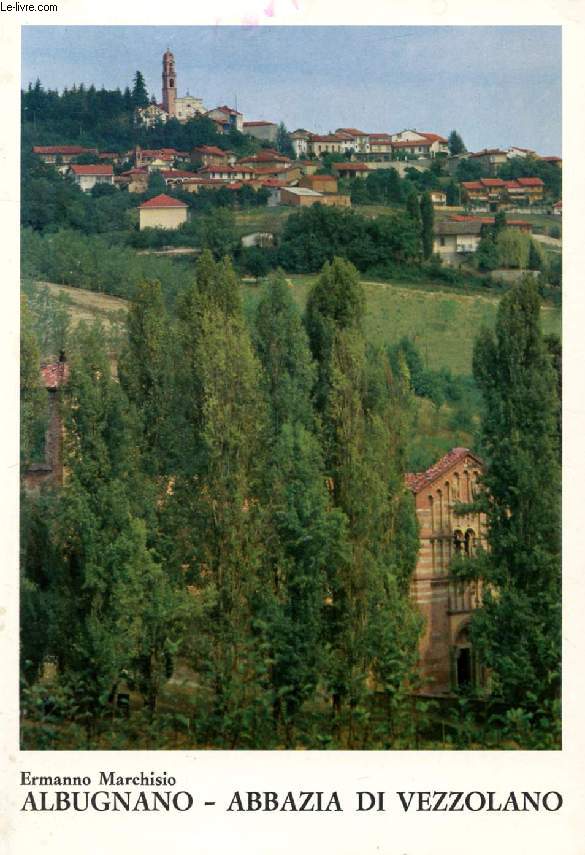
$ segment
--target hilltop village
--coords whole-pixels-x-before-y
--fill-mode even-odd
[[[391,168],[400,178],[412,180],[417,190],[428,190],[434,208],[439,210],[433,234],[433,252],[447,265],[459,264],[478,250],[482,233],[498,211],[508,213],[508,226],[531,234],[534,226],[522,214],[548,214],[561,217],[560,178],[562,158],[519,147],[468,152],[456,131],[448,138],[438,133],[408,129],[392,132],[368,132],[355,128],[341,127],[323,136],[301,128],[288,133],[284,125],[269,120],[248,120],[237,109],[223,105],[206,110],[201,98],[177,95],[178,80],[174,55],[168,50],[163,54],[161,101],[134,108],[134,123],[154,134],[177,123],[201,122],[219,140],[217,145],[202,144],[185,151],[169,145],[149,149],[138,144],[128,150],[113,152],[80,145],[34,145],[31,152],[88,192],[97,186],[107,185],[139,195],[147,194],[152,175],[156,175],[162,192],[139,203],[139,228],[176,229],[188,219],[190,203],[183,195],[220,190],[234,195],[240,191],[261,191],[260,197],[267,206],[308,207],[314,205],[351,207],[370,200],[369,187],[376,187]],[[245,155],[229,146],[234,139],[248,149]]]
[[[150,96],[140,71],[125,91],[76,86],[59,93],[31,84],[22,96],[22,243],[23,327],[21,367],[24,741],[27,747],[71,747],[84,727],[93,747],[143,747],[156,730],[157,747],[500,747],[555,747],[558,741],[557,585],[559,521],[555,506],[559,472],[562,257],[562,159],[557,155],[521,147],[466,149],[464,129],[287,129],[278,117],[248,118],[234,106],[205,107],[202,98],[180,93],[174,54],[163,53],[161,98]]]

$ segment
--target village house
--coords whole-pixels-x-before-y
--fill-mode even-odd
[[[148,180],[149,174],[147,169],[143,167],[139,169],[135,167],[122,173],[121,175],[114,178],[116,184],[127,186],[128,192],[133,193],[142,193],[146,192],[148,185]]]
[[[215,180],[225,180],[229,181],[246,180],[250,180],[254,178],[256,172],[253,168],[238,164],[231,166],[226,165],[220,166],[208,166],[201,168],[196,175]]]
[[[175,169],[166,169],[160,171],[160,175],[163,179],[167,187],[182,187],[183,184],[197,177],[197,173],[185,170]]]
[[[435,133],[425,132],[421,132],[411,129],[407,129],[391,135],[391,140],[393,145],[393,149],[401,153],[412,155],[419,157],[434,157],[438,154],[448,154],[448,140],[444,137]]]
[[[302,159],[294,161],[295,167],[298,167],[302,175],[308,175],[315,174],[321,167],[321,163],[317,160]]]
[[[346,134],[335,134],[319,135],[311,134],[308,143],[308,152],[319,158],[324,154],[329,153],[344,153],[348,151],[352,148],[352,138]]]
[[[309,152],[309,141],[311,137],[311,133],[304,129],[298,129],[290,134],[291,143],[297,159],[306,156]]]
[[[243,123],[243,133],[251,136],[259,140],[274,143],[276,142],[278,134],[278,125],[275,123],[267,121],[248,121]]]
[[[337,179],[330,175],[323,175],[315,174],[313,175],[302,176],[299,181],[299,187],[309,188],[320,193],[331,193],[336,194],[338,191],[338,186]]]
[[[429,192],[429,193],[433,207],[442,207],[446,206],[447,202],[447,196],[445,192],[436,190],[434,190]]]
[[[479,245],[481,238],[482,224],[480,220],[462,221],[443,220],[436,223],[434,227],[433,248],[433,253],[439,256],[445,264],[452,265],[458,264],[465,260],[465,256],[475,253]]]
[[[497,175],[498,169],[508,161],[508,152],[498,149],[485,149],[481,151],[469,154],[469,158],[481,164],[493,176]]]
[[[384,133],[373,133],[369,135],[369,154],[372,159],[376,156],[384,155],[386,159],[390,159],[392,152],[392,140],[390,134]]]
[[[338,128],[335,133],[344,135],[350,139],[352,144],[351,147],[355,153],[366,153],[370,151],[370,147],[369,134],[356,128]]]
[[[44,163],[56,166],[59,172],[63,174],[67,172],[69,165],[74,162],[81,155],[86,155],[97,156],[97,149],[88,148],[80,146],[70,145],[59,145],[55,146],[32,146],[32,152],[38,156]]]
[[[239,164],[255,168],[261,166],[271,167],[281,169],[290,167],[292,163],[290,158],[273,149],[264,149],[253,155],[241,157],[237,162],[238,166]]]
[[[335,174],[340,178],[356,178],[354,177],[366,178],[370,171],[368,166],[366,163],[355,161],[350,161],[348,162],[337,162],[332,164],[332,168]]]
[[[508,159],[521,158],[532,157],[536,157],[536,152],[533,150],[514,146],[508,148],[507,155]]]
[[[521,177],[516,179],[504,180],[500,178],[482,178],[475,181],[467,181],[461,182],[462,195],[465,202],[472,207],[481,207],[493,210],[500,208],[513,207],[526,207],[542,203],[545,186],[541,178],[535,177]]]
[[[494,217],[476,217],[461,215],[453,215],[447,220],[436,222],[434,228],[433,253],[439,256],[446,265],[456,265],[462,263],[468,255],[475,253],[481,240],[483,227],[493,225]],[[507,220],[506,227],[518,230],[527,233],[531,233],[533,225],[523,220]]]
[[[73,164],[69,166],[67,174],[72,177],[76,184],[85,192],[89,192],[98,184],[105,184],[114,185],[114,179],[113,168],[111,164],[91,164],[85,165]]]
[[[191,153],[191,162],[196,166],[224,166],[231,165],[235,160],[235,155],[216,146],[202,145],[193,149]]]
[[[135,112],[135,116],[137,124],[141,124],[147,128],[151,128],[158,124],[162,124],[166,123],[168,116],[166,111],[161,104],[151,103],[145,107],[137,108]]]
[[[420,548],[411,586],[411,595],[426,621],[419,645],[419,669],[423,694],[448,695],[454,690],[485,683],[485,674],[474,655],[469,636],[469,624],[473,611],[481,604],[482,588],[480,581],[462,583],[455,580],[450,571],[451,560],[469,558],[486,545],[486,520],[484,514],[477,512],[459,512],[457,504],[474,502],[483,468],[482,460],[467,448],[457,446],[424,472],[407,474],[405,483],[414,496],[417,519],[419,523]]]
[[[147,228],[175,229],[187,221],[188,204],[165,194],[161,194],[153,198],[142,203],[139,207],[139,224],[140,230]]]
[[[298,207],[307,207],[317,204],[330,205],[344,207],[351,207],[350,196],[334,193],[322,193],[307,187],[289,187],[283,187],[280,191],[280,204]]]
[[[208,111],[205,115],[213,120],[221,123],[225,132],[231,130],[243,131],[244,118],[242,113],[230,107],[224,105]]]

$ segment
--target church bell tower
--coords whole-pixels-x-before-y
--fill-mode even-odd
[[[175,63],[174,56],[168,48],[163,55],[162,88],[162,106],[171,118],[175,116],[176,82]]]

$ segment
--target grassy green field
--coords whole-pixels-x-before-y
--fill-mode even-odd
[[[437,290],[431,285],[427,291],[420,283],[415,287],[376,282],[364,282],[366,297],[366,331],[370,340],[379,344],[396,342],[405,335],[414,340],[429,368],[436,369],[444,367],[458,374],[470,374],[474,339],[482,325],[492,326],[495,320],[499,296],[464,294]],[[105,295],[60,285],[48,284],[51,294],[66,293],[70,301],[70,312],[74,325],[81,320],[101,320],[108,327],[114,322],[120,322],[127,307],[126,301]],[[292,276],[288,278],[294,298],[300,309],[304,308],[309,291],[316,277],[312,276]],[[561,309],[544,305],[542,312],[544,332],[561,334]],[[247,313],[253,312],[265,286],[248,283],[242,284],[244,303]]]
[[[445,367],[458,374],[470,374],[474,341],[482,325],[494,326],[499,297],[473,294],[465,295],[446,291],[426,290],[388,283],[364,282],[366,297],[366,332],[371,341],[379,344],[396,342],[405,335],[414,340],[429,368],[436,369]],[[304,276],[291,276],[289,280],[297,304],[303,309],[311,286],[316,277]],[[544,333],[561,333],[561,310],[546,305],[542,311]],[[262,292],[262,286],[244,285],[244,301],[248,312],[252,311]]]

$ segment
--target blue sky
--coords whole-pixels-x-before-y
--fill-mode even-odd
[[[227,27],[41,27],[22,27],[22,85],[39,77],[45,86],[58,89],[82,82],[110,88],[127,86],[138,68],[144,73],[148,89],[160,99],[161,55],[168,45],[175,54],[179,94],[199,95],[208,107],[236,102],[247,119],[283,120],[290,130],[300,126],[323,133],[341,126],[354,126],[370,132],[393,131],[410,128],[447,134],[456,127],[470,151],[485,147],[516,145],[534,148],[541,154],[561,154],[561,27]]]

